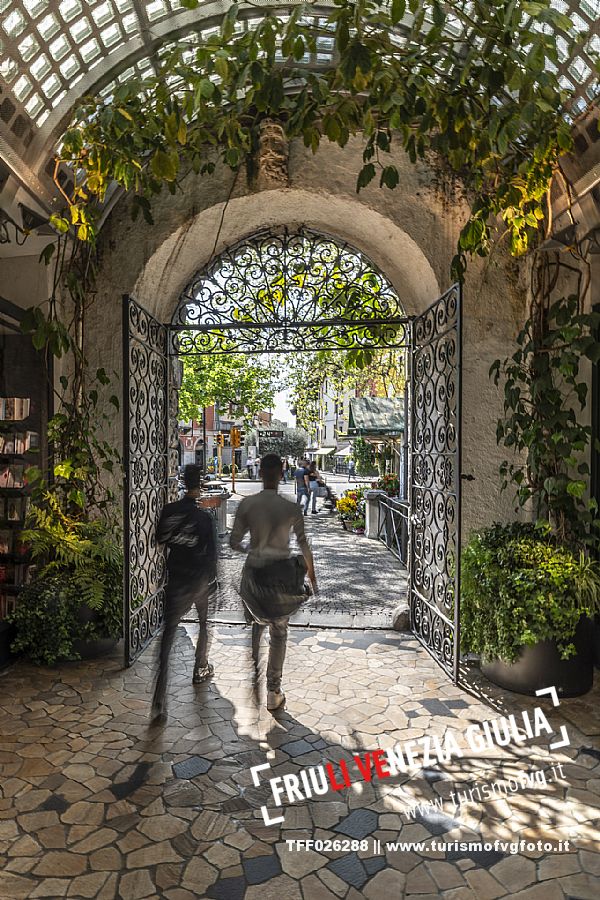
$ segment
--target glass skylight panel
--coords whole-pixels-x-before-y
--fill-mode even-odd
[[[129,12],[133,9],[133,4],[132,0],[114,0],[114,4],[120,14],[123,14]]]
[[[27,24],[25,19],[21,12],[17,9],[15,9],[2,21],[2,27],[9,37],[16,37],[22,33]]]
[[[59,5],[59,10],[61,15],[65,22],[70,22],[82,13],[82,5],[80,0],[63,0]]]
[[[68,83],[71,81],[81,67],[79,62],[74,55],[68,58],[59,68],[62,75]]]
[[[42,92],[49,98],[54,97],[61,88],[61,84],[60,80],[54,72],[47,80],[42,83],[41,88]]]
[[[34,35],[27,35],[18,46],[19,53],[24,61],[27,62],[33,58],[40,49],[39,43]]]
[[[100,35],[102,41],[105,47],[109,48],[113,46],[117,43],[121,42],[122,38],[121,32],[119,26],[115,23],[114,23],[102,31]]]
[[[44,102],[38,94],[33,94],[26,104],[25,108],[27,112],[31,117],[35,119],[36,115],[44,108]]]
[[[162,17],[167,13],[167,9],[163,0],[152,0],[152,2],[146,4],[146,12],[149,20],[153,21]]]
[[[568,45],[566,39],[561,36],[557,36],[557,45],[558,57],[561,62],[565,62],[568,58]]]
[[[67,96],[67,92],[68,91],[64,90],[55,96],[55,97],[52,101],[52,107],[54,108],[59,105],[62,101]]]
[[[48,0],[22,0],[22,5],[32,18],[35,18],[45,11],[48,5]]]
[[[114,17],[114,12],[109,2],[104,2],[94,9],[92,13],[92,16],[94,20],[99,27],[104,25]]]
[[[30,67],[30,71],[34,78],[38,81],[47,75],[51,69],[51,65],[47,57],[43,54],[38,57]]]
[[[80,53],[82,60],[86,63],[90,62],[100,54],[100,48],[97,39],[93,38],[80,48]]]
[[[8,84],[14,80],[18,72],[18,66],[16,62],[10,58],[7,57],[0,62],[0,75],[4,80]]]
[[[48,46],[49,51],[53,59],[60,60],[71,50],[70,44],[65,35],[62,34]]]
[[[129,34],[134,32],[138,30],[138,24],[136,16],[133,14],[123,17],[122,24],[125,32]]]
[[[580,5],[580,11],[588,16],[593,21],[600,18],[600,0],[581,0]]]
[[[76,22],[71,29],[71,34],[74,40],[79,44],[88,37],[92,32],[92,27],[87,19],[81,19]]]
[[[585,82],[591,73],[591,69],[587,65],[582,58],[578,57],[571,62],[568,68],[570,73],[576,81],[580,83]]]
[[[28,97],[32,90],[32,84],[28,77],[24,75],[21,75],[15,84],[13,91],[18,100],[23,101]]]
[[[59,31],[60,27],[58,19],[53,14],[49,14],[37,23],[37,28],[43,39],[47,41]]]

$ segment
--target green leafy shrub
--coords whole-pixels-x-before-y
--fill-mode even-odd
[[[35,578],[21,593],[11,620],[17,627],[17,636],[13,644],[13,650],[26,652],[34,662],[52,665],[62,659],[77,659],[78,655],[73,646],[75,640],[94,640],[107,637],[120,637],[122,633],[122,594],[123,560],[119,536],[105,519],[89,519],[68,513],[54,494],[44,490],[37,504],[30,508],[22,538],[29,546],[36,568]]]
[[[543,640],[554,639],[563,659],[575,654],[573,638],[581,616],[592,616],[600,610],[600,564],[554,541],[549,524],[513,523],[506,525],[496,524],[472,535],[462,554],[461,611],[461,650],[479,653],[485,660],[500,659],[508,663],[514,662],[523,646],[535,644]]]
[[[54,665],[60,661],[80,659],[75,647],[76,640],[91,641],[104,638],[119,638],[122,633],[122,602],[121,583],[115,579],[104,587],[105,600],[98,612],[90,618],[82,603],[77,581],[73,577],[56,575],[36,579],[25,587],[21,593],[15,610],[10,617],[17,629],[17,636],[12,645],[13,652],[25,652],[33,663],[40,665]]]

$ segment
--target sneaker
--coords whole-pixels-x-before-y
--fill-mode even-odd
[[[193,671],[193,678],[192,680],[194,684],[198,684],[203,682],[214,674],[214,666],[209,663],[205,667],[201,668],[195,667]]]
[[[318,510],[311,510],[312,514],[318,514]]]
[[[284,705],[285,701],[285,694],[281,690],[277,691],[267,691],[267,709],[270,711],[274,711]]]

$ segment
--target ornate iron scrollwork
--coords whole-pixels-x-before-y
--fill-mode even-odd
[[[156,545],[155,530],[160,511],[167,500],[169,476],[169,389],[168,330],[131,299],[125,297],[123,319],[125,398],[124,413],[126,489],[125,494],[125,555],[124,604],[126,665],[131,664],[158,631],[162,622],[166,573],[164,552]]]
[[[412,356],[411,468],[410,491],[411,514],[410,567],[411,578],[410,599],[412,625],[416,635],[443,667],[458,678],[458,595],[460,531],[460,445],[459,438],[460,408],[460,287],[454,286],[414,321]]]
[[[285,230],[263,232],[228,249],[195,278],[182,296],[171,325],[173,352],[182,355],[216,353],[272,353],[407,346],[408,341],[407,320],[397,295],[385,277],[358,251],[346,244],[305,228],[292,233]]]

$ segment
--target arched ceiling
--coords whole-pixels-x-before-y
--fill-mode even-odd
[[[53,150],[81,97],[92,92],[110,92],[113,82],[129,77],[134,71],[143,74],[155,69],[161,54],[176,42],[192,44],[216,28],[230,0],[205,0],[193,11],[183,8],[179,0],[0,0],[0,197],[3,206],[17,197],[18,190],[25,191],[38,210],[49,210],[55,194],[51,179]],[[571,111],[576,114],[586,108],[597,92],[597,76],[592,57],[600,52],[600,0],[552,0],[552,5],[570,18],[574,31],[590,33],[573,57],[568,57],[566,41],[559,35],[559,46],[564,50],[559,69],[562,83],[576,97]],[[293,0],[276,5],[270,0],[256,0],[242,8],[240,28],[252,27],[252,20],[264,15],[266,7],[283,15]],[[314,57],[304,60],[308,66],[327,62],[332,53],[333,39],[324,34]],[[327,10],[327,0],[311,5],[310,15],[318,20]],[[447,26],[456,37],[464,30],[464,26],[449,17]],[[531,28],[543,27],[532,20]]]

